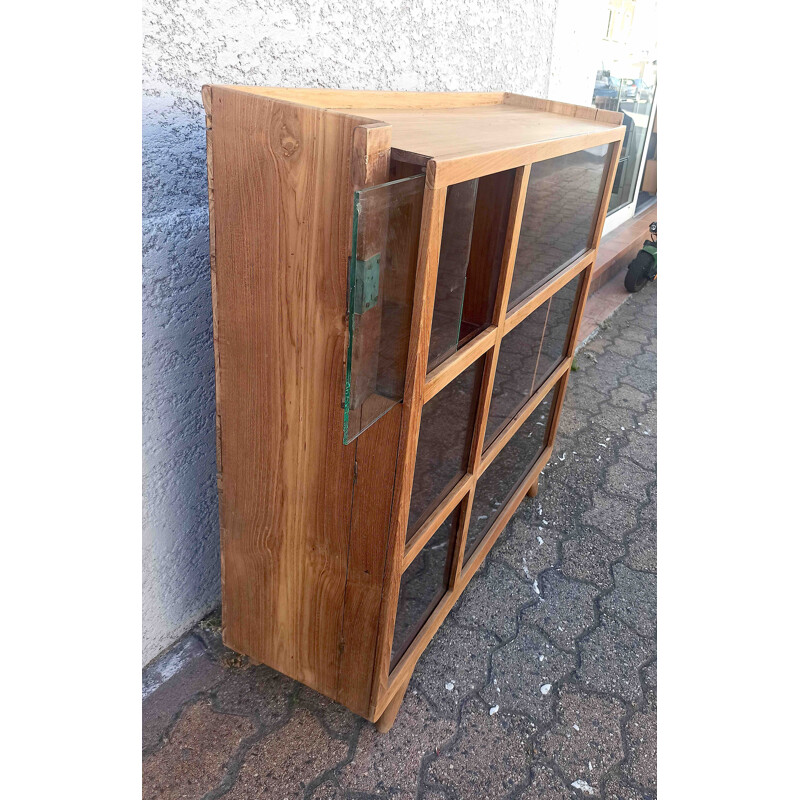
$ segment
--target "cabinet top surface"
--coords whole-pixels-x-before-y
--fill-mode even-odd
[[[407,110],[372,108],[358,109],[358,113],[378,122],[385,122],[392,125],[392,147],[402,150],[422,154],[439,160],[464,157],[499,150],[511,149],[558,139],[607,131],[617,126],[582,118],[570,117],[551,112],[503,104],[456,108]],[[350,109],[336,108],[331,110],[352,113]]]
[[[538,144],[559,139],[607,133],[621,124],[621,114],[507,93],[471,93],[449,92],[437,93],[350,91],[236,86],[232,88],[269,98],[323,109],[328,112],[362,118],[364,124],[385,123],[391,126],[391,147],[439,160],[455,159]]]

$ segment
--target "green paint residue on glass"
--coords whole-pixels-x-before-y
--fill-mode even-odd
[[[413,278],[416,265],[416,243],[409,248],[408,243],[418,237],[425,178],[422,173],[354,192],[351,252],[348,264],[348,338],[344,395],[343,440],[347,445],[403,398],[397,395],[398,374],[379,373],[375,384],[375,374],[364,373],[358,363],[354,374],[354,346],[357,337],[370,335],[368,331],[375,331],[375,325],[360,326],[360,319],[368,314],[386,314],[379,307],[396,296],[398,282]],[[401,314],[380,326],[377,341],[362,342],[358,352],[375,352],[388,363],[396,363],[396,359],[385,357],[393,354],[392,345],[404,340],[410,327],[410,306],[406,306],[407,314]],[[364,398],[371,399],[369,410],[354,415],[353,401],[363,405]],[[359,243],[359,230],[369,221],[369,229]],[[359,252],[360,248],[384,249],[384,252]],[[359,268],[363,273],[359,287]]]

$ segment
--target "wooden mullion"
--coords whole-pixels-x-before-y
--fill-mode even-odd
[[[467,535],[471,516],[475,493],[474,489],[476,482],[476,477],[470,474],[470,489],[467,495],[463,510],[459,517],[453,561],[452,561],[449,579],[449,588],[453,590],[458,582],[462,567]]]
[[[472,476],[468,474],[462,477],[456,485],[428,518],[424,522],[405,545],[402,568],[404,572],[434,534],[463,499],[469,491],[472,480]]]
[[[565,269],[555,275],[531,296],[518,304],[508,313],[503,331],[504,335],[508,333],[529,316],[589,265],[594,262],[596,255],[596,250],[589,250]]]
[[[484,473],[494,459],[505,446],[561,378],[571,369],[571,358],[564,358],[538,390],[512,418],[483,454],[477,474],[478,478]]]
[[[387,555],[387,567],[382,599],[370,704],[371,717],[375,720],[378,701],[385,698],[386,683],[391,657],[391,648],[405,547],[405,542],[423,400],[423,389],[425,380],[446,198],[446,188],[438,189],[432,187],[431,175],[435,169],[435,161],[430,161],[428,167],[422,214],[418,261],[415,279],[415,290],[403,402],[403,414]]]
[[[477,411],[469,461],[469,471],[476,475],[479,468],[484,437],[487,424],[501,340],[504,333],[505,320],[522,220],[530,172],[530,164],[517,169],[513,190],[510,212],[493,316],[493,322],[497,327],[497,334],[494,347],[490,349],[485,367]]]
[[[427,403],[440,391],[463,372],[489,350],[497,342],[497,326],[491,325],[435,369],[428,374],[423,388],[423,402]]]

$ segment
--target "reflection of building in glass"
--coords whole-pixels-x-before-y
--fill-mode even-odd
[[[602,146],[532,164],[509,298],[509,308],[513,306],[541,284],[551,275],[567,263],[587,250],[594,220],[608,146]]]

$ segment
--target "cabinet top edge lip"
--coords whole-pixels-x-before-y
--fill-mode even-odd
[[[471,109],[478,110],[493,106],[511,107],[519,113],[546,114],[570,118],[579,118],[601,129],[615,127],[622,123],[622,112],[603,111],[590,106],[583,106],[504,91],[482,92],[431,92],[397,91],[347,90],[320,88],[269,87],[248,85],[207,84],[202,87],[204,97],[215,88],[239,91],[261,97],[324,110],[332,113],[346,115],[366,110],[372,112],[379,110],[394,114],[405,112],[415,115],[420,113],[453,110],[467,112]]]

